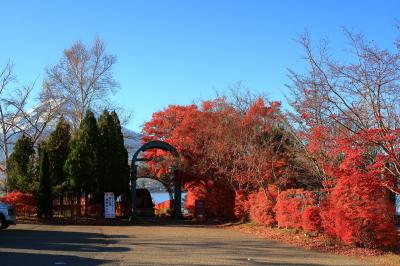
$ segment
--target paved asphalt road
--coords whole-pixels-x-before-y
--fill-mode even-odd
[[[165,225],[159,226],[154,225],[138,226],[71,226],[27,225],[22,224],[0,233],[0,266],[17,265],[175,265],[366,265],[366,262],[353,259],[297,249],[277,242],[260,239],[254,236],[235,231],[213,227]]]

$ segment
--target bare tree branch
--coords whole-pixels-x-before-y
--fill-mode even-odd
[[[79,41],[73,44],[71,48],[65,50],[63,55],[58,64],[46,70],[47,76],[44,82],[42,97],[46,97],[56,104],[60,105],[60,113],[69,121],[70,121],[75,129],[78,127],[87,110],[100,111],[109,105],[109,95],[115,93],[119,86],[113,77],[112,68],[116,61],[116,56],[107,54],[104,43],[101,39],[97,38],[91,48],[86,47],[83,43]]]

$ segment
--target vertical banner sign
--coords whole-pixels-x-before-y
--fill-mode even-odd
[[[104,202],[105,218],[115,218],[115,202],[114,193],[112,192],[105,192],[104,198]]]

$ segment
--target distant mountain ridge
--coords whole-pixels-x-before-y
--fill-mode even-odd
[[[124,136],[124,143],[127,150],[128,150],[129,158],[139,149],[142,144],[141,143],[142,134],[124,127],[122,128],[122,132]]]

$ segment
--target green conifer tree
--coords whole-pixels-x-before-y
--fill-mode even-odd
[[[68,156],[70,149],[70,144],[71,136],[70,127],[67,121],[63,117],[62,116],[55,129],[50,135],[48,139],[47,145],[47,149],[49,158],[49,170],[50,176],[52,183],[54,196],[60,197],[61,201],[61,205],[63,205],[63,197],[67,191],[67,180],[66,175],[63,168]]]
[[[64,166],[64,170],[67,177],[70,188],[79,196],[84,192],[86,196],[90,193],[95,194],[98,186],[99,173],[98,148],[98,127],[93,113],[89,110],[88,110],[78,129],[71,143],[71,149]]]
[[[113,139],[115,140],[116,154],[116,164],[115,168],[116,170],[115,175],[118,182],[118,188],[116,191],[120,194],[125,194],[125,196],[128,196],[130,192],[129,185],[130,178],[129,175],[129,171],[128,152],[124,144],[124,138],[120,121],[117,113],[114,111],[110,113],[113,120],[114,130],[114,135]]]
[[[107,191],[113,192],[117,195],[123,194],[127,195],[129,192],[129,177],[128,158],[128,154],[124,144],[124,140],[122,130],[118,116],[115,112],[110,113],[105,110],[99,118],[98,122],[99,130],[99,154],[101,169],[101,186],[100,193],[103,193]]]
[[[38,206],[37,210],[39,218],[52,218],[53,216],[52,192],[51,186],[51,182],[49,170],[49,159],[46,147],[42,147],[41,152],[39,176],[39,187],[37,196],[38,202]]]
[[[106,192],[116,192],[116,178],[114,178],[115,168],[115,151],[116,151],[114,143],[113,134],[114,129],[113,126],[113,121],[111,116],[107,110],[104,110],[100,116],[98,120],[99,134],[99,163],[100,167],[99,190],[98,192],[100,197]]]
[[[35,177],[34,164],[34,158],[35,152],[31,138],[24,135],[22,135],[17,141],[14,147],[13,153],[10,156],[8,162],[8,167],[7,172],[8,176],[7,181],[8,190],[11,191],[15,190],[23,192],[32,192]]]

